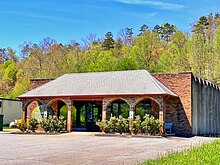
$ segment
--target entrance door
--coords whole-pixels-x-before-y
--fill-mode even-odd
[[[96,123],[97,121],[102,119],[102,102],[87,102],[77,101],[79,102],[74,101],[74,106],[77,107],[76,110],[76,120],[73,121],[73,130],[78,131],[99,131],[99,129],[96,125]]]

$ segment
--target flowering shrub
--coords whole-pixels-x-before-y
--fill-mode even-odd
[[[118,119],[117,118],[116,127],[117,132],[121,133],[119,134],[125,133],[128,129],[128,120],[124,118],[120,115]]]
[[[103,133],[108,132],[107,122],[102,120],[103,121],[98,120],[100,121],[96,122],[96,125],[99,126],[99,127],[102,132]]]
[[[119,134],[125,133],[130,131],[131,134],[138,133],[145,133],[151,135],[155,135],[160,133],[160,128],[162,127],[163,123],[158,119],[156,119],[148,114],[146,114],[143,118],[144,120],[142,121],[140,116],[136,116],[134,120],[131,119],[130,118],[128,123],[128,119],[126,119],[121,116],[118,117],[120,118],[112,117],[107,121],[100,121],[96,122],[96,125],[99,126],[101,131],[104,132],[108,132],[108,131],[112,133],[116,132],[121,133]]]
[[[142,127],[141,122],[142,124],[141,117],[139,116],[140,115],[136,116],[134,120],[131,120],[130,118],[130,129],[129,127],[131,134],[137,133],[141,133],[142,131]]]
[[[109,121],[107,121],[107,128],[108,128],[110,132],[115,132],[116,130],[116,125],[118,121],[118,118],[114,117],[110,117]]]
[[[50,129],[49,120],[48,120],[44,118],[43,118],[39,124],[40,124],[41,128],[43,128],[45,132],[48,132]]]
[[[58,131],[56,132],[64,131],[66,128],[66,121],[63,116],[60,116],[59,118],[56,116],[49,116],[49,118],[47,119],[42,119],[42,122],[41,120],[40,125],[45,131],[46,132],[51,131],[49,132]]]
[[[37,119],[33,118],[32,117],[29,121],[28,128],[28,130],[32,130],[30,131],[35,132],[35,131],[38,127],[38,123],[39,124]]]
[[[19,120],[17,122],[17,128],[21,130],[23,132],[25,132],[27,129],[27,125],[25,121]]]
[[[152,116],[150,118],[150,115],[146,114],[144,117],[144,121],[140,124],[142,125],[142,129],[143,129],[145,133],[152,135],[158,134],[160,132],[160,128],[161,128],[163,124],[160,120],[156,119]]]

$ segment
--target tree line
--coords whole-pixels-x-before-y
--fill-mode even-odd
[[[176,26],[165,22],[161,25],[157,25],[151,29],[145,24],[140,27],[138,35],[134,35],[132,28],[127,28],[121,29],[115,38],[111,32],[107,32],[103,38],[97,38],[96,34],[92,33],[82,40],[83,44],[76,42],[70,44],[64,45],[49,37],[45,38],[38,43],[26,42],[20,45],[20,53],[9,47],[0,49],[0,96],[5,97],[14,98],[28,90],[30,79],[35,78],[55,78],[66,73],[95,72],[102,71],[124,70],[145,69],[152,73],[174,73],[186,71],[191,71],[195,74],[219,84],[220,82],[220,14],[211,14],[200,17],[192,26],[192,32],[185,32],[178,30]]]

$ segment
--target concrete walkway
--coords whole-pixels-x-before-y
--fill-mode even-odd
[[[6,165],[15,164],[35,164],[39,165],[62,164],[75,164],[73,165],[82,164],[113,164],[136,164],[147,159],[155,158],[159,156],[173,151],[186,149],[194,145],[199,145],[206,142],[210,142],[217,139],[213,138],[196,137],[190,138],[175,138],[177,137],[169,138],[132,138],[110,137],[102,137],[92,136],[94,133],[73,133],[58,135],[24,135],[4,133],[0,133],[0,164],[8,164]]]

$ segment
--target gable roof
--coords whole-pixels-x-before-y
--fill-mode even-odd
[[[19,96],[18,98],[48,97],[60,97],[69,96],[67,97],[76,96],[95,96],[118,95],[167,95],[178,96],[170,90],[155,78],[151,74],[145,70],[130,70],[128,71],[122,71],[100,72],[78,73],[69,74],[65,74],[58,78],[28,92],[24,94]]]

